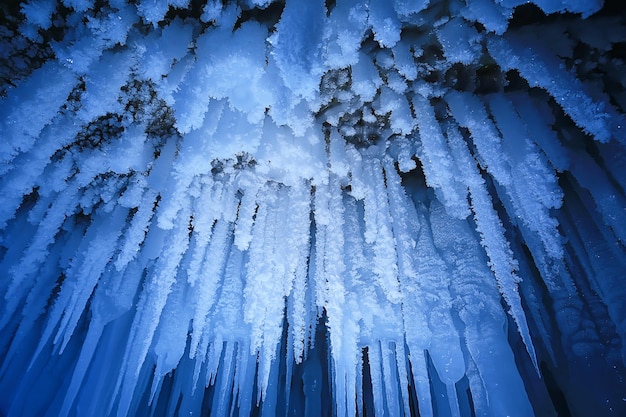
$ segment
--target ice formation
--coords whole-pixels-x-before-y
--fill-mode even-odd
[[[605,4],[598,0],[206,0],[31,0],[1,5],[0,53],[0,415],[5,416],[423,416],[626,416],[626,173],[626,21],[619,0]]]

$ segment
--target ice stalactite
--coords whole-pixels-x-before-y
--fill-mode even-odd
[[[626,414],[626,285],[626,221],[626,109],[626,17],[617,1],[493,0],[410,1],[354,0],[125,1],[33,0],[9,2],[0,9],[0,327],[0,416],[248,416],[252,415],[357,416],[610,416]]]

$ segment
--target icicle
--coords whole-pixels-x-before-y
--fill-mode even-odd
[[[505,317],[502,311],[496,285],[482,258],[478,244],[467,223],[445,216],[444,211],[440,208],[433,210],[431,217],[433,225],[435,243],[442,253],[446,254],[446,261],[454,270],[451,289],[459,306],[459,315],[464,324],[464,339],[469,352],[468,365],[468,376],[477,413],[486,413],[485,406],[494,415],[533,415],[532,408],[528,399],[508,341],[504,325]],[[493,397],[494,390],[503,389],[501,396]],[[492,359],[498,358],[499,367],[493,367]],[[474,362],[477,368],[477,376],[472,369]],[[452,144],[457,139],[448,134]],[[462,252],[453,250],[454,247],[463,248]],[[487,394],[488,398],[483,398],[483,387]],[[456,252],[461,256],[452,255]]]
[[[399,277],[403,294],[402,312],[404,336],[408,350],[405,354],[404,345],[396,341],[396,356],[401,387],[404,391],[405,387],[402,381],[408,380],[408,375],[404,376],[406,372],[405,357],[410,357],[410,362],[413,380],[418,398],[418,404],[420,415],[427,416],[433,416],[430,382],[426,365],[424,350],[429,347],[433,336],[432,330],[428,324],[429,305],[426,300],[435,295],[430,293],[431,289],[427,291],[428,285],[424,278],[424,271],[420,269],[416,253],[423,254],[423,250],[418,247],[418,243],[415,239],[419,236],[423,227],[420,223],[418,215],[414,207],[405,194],[399,177],[390,159],[385,159],[385,175],[397,249],[398,253]],[[408,402],[408,394],[403,392],[405,415],[411,415],[407,412]]]
[[[220,359],[225,346],[225,342],[221,335],[216,335],[212,340],[205,354],[206,375],[205,386],[214,385],[217,377],[220,363]]]
[[[0,133],[3,139],[0,149],[0,175],[4,175],[7,169],[12,167],[11,161],[19,154],[29,151],[35,144],[39,135],[44,127],[50,123],[69,94],[76,81],[75,75],[61,64],[57,62],[47,62],[16,88],[12,90],[8,98],[0,102],[0,113],[4,114],[0,127]],[[55,79],[55,83],[50,83],[49,79]]]
[[[362,397],[361,365],[362,353],[359,342],[362,331],[361,320],[363,315],[361,310],[364,306],[361,302],[359,291],[366,285],[364,281],[366,258],[363,252],[364,240],[362,230],[362,221],[359,217],[359,212],[357,204],[353,198],[344,195],[344,252],[346,267],[346,275],[345,284],[347,288],[344,309],[348,314],[344,315],[341,332],[341,350],[335,350],[331,344],[334,365],[335,393],[337,412],[338,416],[355,416],[357,411],[355,403],[353,399]],[[362,404],[362,400],[357,403]]]
[[[470,132],[478,153],[477,157],[482,167],[488,171],[498,183],[505,187],[510,187],[513,181],[511,176],[509,159],[507,154],[503,152],[500,134],[489,117],[483,104],[477,96],[468,93],[455,91],[448,93],[445,97],[451,112],[455,119],[462,127],[466,127]],[[461,178],[464,178],[464,169],[455,158],[461,172]]]
[[[168,401],[167,411],[163,413],[167,415],[173,415],[177,413],[181,415],[190,415],[188,416],[200,415],[203,405],[205,390],[199,389],[194,391],[191,378],[186,378],[185,375],[190,375],[193,362],[183,357],[177,368],[177,373],[173,379],[173,385],[170,390],[169,397],[172,401]]]
[[[547,166],[547,162],[527,138],[525,125],[515,111],[510,101],[501,94],[495,94],[488,97],[489,106],[503,137],[503,151],[507,153],[511,162],[511,173],[516,179],[508,191],[514,206],[514,211],[510,211],[511,217],[520,217],[527,228],[539,235],[548,256],[558,261],[563,257],[562,243],[557,229],[558,223],[554,218],[550,216],[549,210],[560,207],[563,193],[558,186],[557,179],[553,170]]]
[[[58,274],[58,269],[57,262],[63,250],[73,251],[79,244],[80,240],[73,235],[74,239],[59,239],[52,248],[46,260],[40,268],[22,309],[18,327],[13,335],[11,327],[12,320],[8,321],[3,329],[3,333],[7,334],[11,334],[10,345],[3,358],[2,366],[0,369],[0,377],[5,375],[15,363],[19,363],[19,354],[25,351],[32,351],[35,347],[36,341],[30,341],[30,337],[37,329],[40,316],[44,314],[50,295],[53,291],[56,285],[55,281],[48,278]],[[26,347],[32,344],[32,347]],[[22,361],[27,362],[24,358]]]
[[[262,403],[257,403],[260,405],[262,417],[272,417],[277,415],[278,384],[269,384],[263,389],[261,397]],[[268,374],[268,380],[275,381],[278,379],[278,368],[279,360],[272,360],[272,362],[267,364],[270,368]],[[260,374],[264,366],[264,359],[270,356],[275,357],[277,352],[280,348],[280,343],[273,347],[276,350],[269,355],[261,353],[261,357],[259,363]]]
[[[401,393],[398,389],[398,384],[404,384],[406,381],[399,381],[396,366],[395,347],[395,343],[388,341],[381,341],[382,366],[383,380],[384,384],[387,409],[390,416],[400,416],[402,407],[402,397]]]
[[[431,210],[429,219],[419,216],[422,221],[422,225],[416,249],[420,256],[417,267],[418,282],[423,292],[419,297],[420,307],[426,310],[427,322],[430,333],[427,348],[429,356],[443,383],[455,383],[464,376],[465,363],[461,347],[461,341],[452,316],[452,299],[449,288],[450,282],[450,276],[445,264],[435,249],[431,227],[426,222],[430,220],[432,227],[434,212],[442,206],[436,200],[431,202]]]
[[[254,217],[257,206],[256,201],[258,188],[254,187],[247,187],[244,191],[238,211],[234,234],[235,238],[235,245],[241,250],[246,250],[248,247],[252,238],[251,232],[254,221]]]
[[[75,400],[80,388],[85,374],[93,358],[96,348],[104,327],[103,323],[98,319],[94,319],[90,325],[77,361],[76,367],[72,375],[72,379],[69,388],[68,388],[59,413],[59,417],[65,417],[70,414],[70,410]]]
[[[485,390],[485,385],[473,360],[470,355],[468,359],[468,366],[467,375],[472,396],[472,402],[476,416],[484,417],[488,417],[492,415],[490,412],[488,402],[488,395]]]
[[[83,243],[90,243],[84,247],[79,247],[73,264],[66,272],[66,278],[54,308],[63,310],[63,316],[59,324],[59,328],[54,339],[56,345],[63,335],[63,341],[58,351],[62,353],[74,331],[83,312],[106,266],[113,255],[126,220],[127,210],[119,206],[111,214],[99,213],[92,222],[84,237]],[[50,313],[54,318],[54,311]]]
[[[286,187],[271,183],[266,183],[259,194],[258,207],[255,223],[253,227],[253,237],[249,251],[249,261],[246,273],[246,283],[244,289],[244,319],[251,327],[251,348],[259,353],[258,394],[259,398],[263,398],[267,386],[272,365],[275,359],[276,347],[281,339],[283,322],[285,289],[291,287],[285,280],[293,280],[293,276],[285,275],[285,267],[276,255],[281,252],[280,240],[282,233],[281,229],[289,226],[282,223],[279,216],[285,208],[284,204],[288,201],[286,195],[287,191]]]
[[[533,410],[524,387],[523,381],[519,375],[512,352],[505,335],[500,328],[490,326],[485,322],[472,324],[476,327],[466,333],[467,344],[470,355],[476,363],[481,379],[488,397],[487,398],[490,415],[525,416],[534,415]],[[493,366],[494,361],[499,364],[498,368]]]
[[[481,242],[489,258],[489,264],[495,275],[500,292],[510,308],[509,312],[514,319],[531,358],[539,374],[539,369],[535,353],[518,290],[519,277],[514,273],[517,269],[517,262],[514,258],[508,242],[505,237],[502,224],[495,211],[483,180],[477,170],[475,162],[469,153],[466,145],[456,127],[451,127],[447,132],[448,141],[454,156],[470,191],[471,203],[475,218],[477,229],[481,236]]]
[[[522,40],[511,37],[510,39],[490,37],[486,43],[490,54],[504,71],[513,70],[519,71],[521,76],[527,80],[531,87],[537,86],[546,90],[582,130],[591,135],[600,142],[606,142],[610,140],[612,135],[618,134],[610,127],[611,118],[607,110],[608,101],[594,101],[586,92],[583,84],[570,73],[564,70],[556,57],[551,55],[541,46],[526,37]]]
[[[365,235],[366,243],[372,244],[374,255],[372,271],[377,277],[378,283],[389,301],[395,303],[399,302],[401,297],[398,276],[397,256],[393,234],[392,226],[390,222],[389,205],[386,192],[381,164],[372,158],[365,161],[364,180],[368,185],[366,189],[366,197],[364,201],[366,226]]]
[[[596,210],[600,213],[603,221],[611,229],[618,241],[626,244],[626,222],[623,221],[624,208],[626,207],[626,198],[608,179],[606,174],[589,155],[577,153],[571,156],[572,162],[570,168],[571,172],[582,187],[589,191],[593,198]]]
[[[317,298],[318,308],[326,309],[328,320],[327,326],[330,330],[330,339],[331,351],[342,352],[342,324],[344,320],[345,286],[344,280],[345,266],[343,259],[344,234],[343,229],[345,222],[341,191],[337,177],[332,177],[328,185],[316,192],[315,209],[315,221],[320,231],[316,230],[316,252],[318,261],[315,279],[317,284],[322,288],[321,298]],[[318,194],[327,196],[325,201],[319,201]],[[326,203],[325,207],[321,206],[321,202]]]
[[[151,190],[146,190],[143,195],[137,206],[137,210],[133,216],[131,221],[122,239],[122,243],[119,245],[120,249],[114,262],[117,271],[121,273],[127,266],[131,262],[137,257],[141,245],[144,241],[154,213],[153,210],[157,194]]]
[[[155,366],[150,394],[150,402],[153,402],[163,380],[166,374],[176,369],[184,354],[188,341],[188,334],[193,315],[193,309],[181,309],[179,305],[187,305],[192,297],[188,294],[193,291],[186,284],[186,280],[179,279],[173,284],[172,291],[169,295],[161,316],[151,349],[151,353],[155,356]]]
[[[213,399],[212,415],[219,416],[229,416],[229,400],[232,396],[232,392],[231,388],[233,383],[234,371],[237,347],[235,343],[227,343],[224,352],[224,357],[222,362],[222,366],[218,375],[218,380],[215,386],[216,392]]]
[[[615,324],[616,332],[624,338],[626,334],[626,320],[619,318],[624,317],[625,305],[621,301],[624,296],[624,291],[620,283],[623,269],[626,263],[621,256],[623,252],[621,247],[616,247],[614,238],[603,232],[604,226],[591,221],[573,223],[570,219],[565,218],[562,225],[570,237],[569,244],[572,248],[572,254],[577,258],[576,262],[581,264],[588,282],[585,286],[589,285],[601,298],[607,307],[608,313]],[[558,322],[570,330],[567,335],[577,342],[582,341],[581,345],[594,338],[593,334],[597,332],[597,325],[590,326],[590,322],[586,320],[574,323],[568,322],[566,317],[562,317],[563,322]],[[581,211],[588,210],[588,204],[582,205],[573,195],[566,203],[568,217],[579,215]],[[571,348],[575,355],[582,356],[588,356],[587,350],[573,342]],[[584,293],[591,292],[577,285],[577,290],[583,294],[584,303],[589,303],[592,296]],[[626,358],[626,348],[622,345],[622,358]],[[572,269],[572,261],[568,259],[568,267]],[[588,326],[594,328],[589,330],[583,329]],[[584,199],[586,193],[579,192]],[[559,302],[572,303],[565,300]],[[586,214],[591,217],[591,213]]]
[[[188,232],[189,207],[184,208],[169,242],[167,242],[141,295],[137,307],[137,313],[135,317],[124,356],[122,368],[114,391],[116,396],[121,391],[117,413],[118,417],[125,417],[129,410],[141,369],[144,364],[146,356],[155,333],[159,325],[159,320],[176,277],[181,259],[187,248],[189,239]]]
[[[385,396],[383,392],[384,387],[383,384],[383,373],[381,361],[381,348],[379,342],[376,342],[368,347],[368,357],[371,380],[372,388],[371,386],[375,412],[374,415],[381,416],[386,415],[385,400]]]
[[[235,383],[234,394],[237,394],[237,405],[239,409],[240,415],[250,415],[251,410],[253,403],[253,394],[252,396],[256,366],[256,356],[250,355],[250,346],[245,342],[238,345],[238,351],[237,364],[234,377]]]
[[[203,265],[193,288],[195,306],[193,318],[193,330],[191,336],[189,358],[194,358],[197,352],[201,337],[205,332],[204,328],[208,325],[209,313],[213,308],[219,288],[222,283],[223,273],[231,243],[232,235],[232,225],[224,220],[219,220],[216,224],[209,246],[203,258]],[[205,352],[199,352],[203,355]]]
[[[469,209],[467,201],[467,190],[458,179],[459,175],[458,169],[455,165],[447,144],[435,116],[433,107],[429,104],[425,98],[418,94],[414,96],[412,103],[414,108],[422,146],[418,155],[423,168],[427,183],[430,187],[434,188],[447,209],[454,217],[465,218],[469,215]]]
[[[214,201],[215,188],[212,181],[208,181],[200,186],[199,196],[194,200],[193,207],[193,214],[194,212],[192,239],[190,250],[192,254],[187,272],[188,279],[188,283],[193,286],[197,278],[200,274],[200,270],[203,262],[203,259],[210,241],[216,221],[220,216],[215,207],[218,203]]]
[[[411,366],[413,374],[413,380],[415,384],[418,400],[418,405],[420,416],[427,417],[433,417],[433,410],[429,374],[428,376],[427,364],[425,355],[425,351],[418,348],[410,350],[411,360]]]
[[[461,417],[459,406],[458,398],[455,384],[446,384],[446,391],[451,412],[451,417]]]
[[[52,123],[43,129],[36,145],[28,152],[24,151],[15,158],[12,164],[5,164],[6,169],[11,171],[4,172],[0,167],[0,194],[4,196],[3,203],[0,207],[0,229],[4,228],[8,220],[13,217],[22,202],[23,196],[29,194],[37,184],[44,189],[49,180],[41,178],[45,168],[49,166],[52,155],[61,147],[66,146],[73,141],[80,128],[80,124],[73,122],[73,118],[57,116]]]
[[[401,395],[402,397],[402,403],[404,410],[404,416],[410,416],[411,414],[409,389],[411,388],[407,367],[408,354],[405,350],[403,342],[397,342],[395,345],[395,358]]]
[[[79,194],[73,182],[70,182],[64,192],[58,195],[46,212],[44,219],[39,225],[35,234],[26,251],[21,257],[19,263],[11,268],[11,283],[4,297],[6,301],[0,326],[3,327],[11,317],[28,290],[25,286],[29,281],[28,277],[34,275],[48,254],[50,245],[54,243],[54,239],[63,223],[66,219],[66,216],[74,210],[75,201]]]
[[[10,223],[8,227],[2,231],[2,240],[0,244],[6,245],[9,240],[12,244],[3,255],[0,265],[0,271],[9,271],[16,259],[20,259],[26,251],[28,246],[37,232],[37,228],[29,223],[26,218],[23,216],[18,219]],[[1,310],[0,323],[0,329],[4,329],[5,326],[10,323],[12,318],[19,308],[19,297],[15,296],[7,297],[11,292],[16,293],[19,291],[27,291],[27,289],[19,289],[26,284],[30,284],[37,281],[35,275],[31,275],[16,281],[9,279],[10,273],[6,278],[0,281],[0,293],[5,295],[3,297],[3,306]],[[44,295],[47,299],[48,294]],[[39,275],[41,281],[41,275]]]
[[[307,303],[306,295],[308,290],[307,281],[307,261],[306,257],[301,257],[295,273],[292,292],[288,300],[288,311],[290,335],[292,341],[293,357],[296,363],[300,363],[304,357],[307,338],[307,329],[308,324],[307,317],[311,314],[311,310]],[[307,249],[304,255],[308,257],[309,249],[307,243]]]
[[[309,255],[311,243],[309,237],[311,221],[310,223],[311,200],[310,187],[307,183],[300,183],[291,189],[289,195],[290,206],[289,215],[289,222],[292,226],[289,235],[285,241],[288,258],[288,274],[293,275],[293,279],[285,280],[292,282],[291,287],[285,289],[288,296],[288,316],[289,332],[292,339],[292,345],[295,362],[299,363],[304,355],[306,339],[307,316],[311,315],[310,305],[307,309],[306,295],[307,289],[307,259]]]
[[[531,279],[524,279],[520,284],[520,289],[524,300],[528,307],[525,311],[529,315],[537,328],[537,333],[547,351],[552,363],[557,363],[555,352],[551,338],[551,331],[550,319],[542,307],[542,301],[539,295],[540,291],[537,284]],[[547,265],[541,255],[537,256],[537,252],[543,252],[536,248],[539,244],[535,244],[533,248],[529,248],[532,258],[538,257],[540,261],[536,261],[536,265],[540,272],[542,279],[550,283],[546,285],[550,294],[570,294],[569,298],[573,301],[577,299],[569,274],[563,264],[559,262],[559,267],[553,264]],[[531,270],[531,261],[522,256],[519,260],[519,271],[521,276],[528,277],[532,277],[536,273]],[[516,239],[511,242],[514,252],[521,254],[525,252]],[[556,281],[561,281],[559,284],[555,285]],[[560,280],[555,276],[557,273]],[[548,278],[543,278],[545,274]]]
[[[567,152],[561,143],[556,132],[548,126],[554,122],[550,111],[547,106],[540,110],[535,107],[544,103],[533,102],[529,95],[516,94],[509,96],[515,106],[515,110],[524,121],[533,121],[525,123],[528,130],[529,137],[536,142],[547,156],[549,162],[560,172],[564,171],[570,164]]]
[[[244,323],[242,306],[243,290],[244,267],[246,260],[243,252],[239,251],[235,246],[231,246],[227,263],[225,267],[221,290],[216,302],[215,311],[212,317],[212,331],[210,334],[207,327],[205,327],[203,338],[209,339],[212,333],[219,335],[232,343],[242,340],[245,340],[249,333],[249,327]]]

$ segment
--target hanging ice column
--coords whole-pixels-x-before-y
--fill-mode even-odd
[[[0,39],[5,65],[0,65],[0,295],[0,416],[224,416],[275,415],[398,416],[611,416],[625,414],[626,334],[625,238],[626,183],[624,66],[625,16],[611,14],[616,5],[589,0],[575,2],[496,0],[386,2],[381,0],[194,2],[35,0],[4,8]]]

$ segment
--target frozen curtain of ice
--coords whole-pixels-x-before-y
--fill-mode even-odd
[[[182,0],[33,0],[3,2],[0,43],[0,414],[8,416],[187,416],[191,415],[398,416],[626,416],[626,318],[625,75],[626,27],[620,3],[603,5],[601,0],[285,0],[196,1]]]

